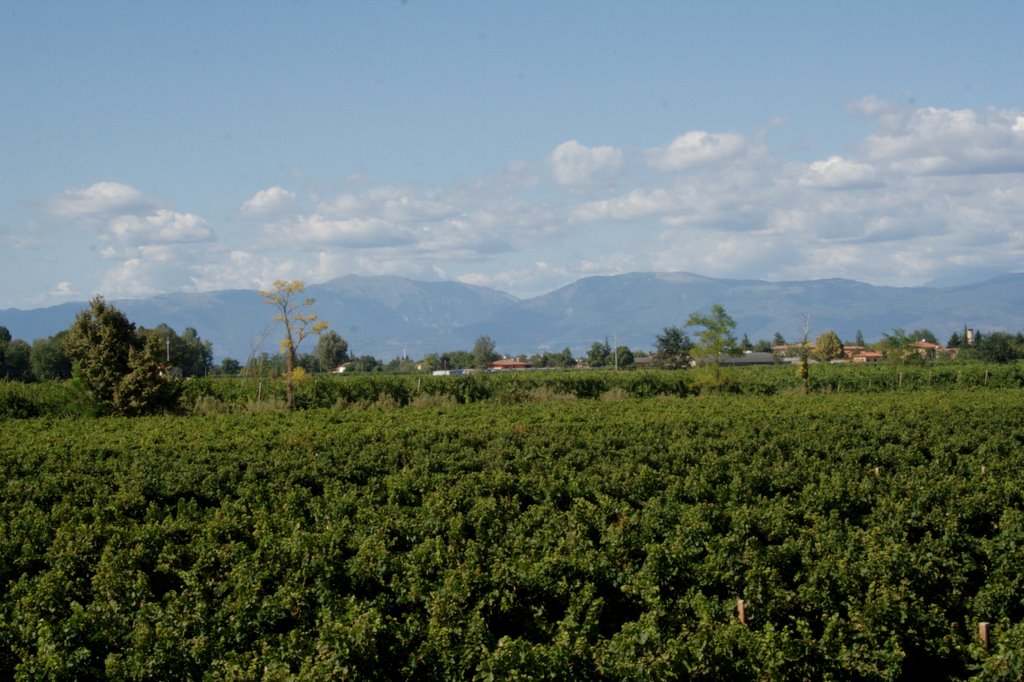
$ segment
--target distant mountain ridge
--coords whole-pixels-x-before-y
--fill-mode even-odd
[[[930,328],[942,341],[965,326],[986,331],[1024,331],[1024,273],[1002,275],[981,283],[952,287],[887,287],[840,279],[775,282],[711,278],[684,272],[648,273],[588,277],[538,297],[520,299],[498,290],[454,282],[425,282],[390,276],[365,277],[350,275],[307,287],[307,294],[316,298],[315,312],[350,343],[351,351],[384,359],[471,348],[476,338],[488,334],[502,353],[514,354],[568,348],[580,355],[596,340],[614,342],[636,349],[650,349],[663,327],[684,324],[690,313],[721,303],[737,323],[737,335],[747,334],[751,340],[771,338],[777,331],[790,340],[802,335],[804,318],[809,319],[811,337],[833,328],[843,339],[852,339],[859,329],[869,342],[894,329]],[[212,341],[216,356],[244,360],[254,353],[277,351],[280,334],[272,319],[274,313],[254,290],[225,290],[216,292],[167,294],[144,299],[111,300],[135,323],[149,328],[165,322],[179,332],[193,326],[203,339]],[[15,338],[30,340],[50,336],[70,326],[86,301],[30,310],[0,309],[0,325],[7,327]],[[299,350],[311,351],[315,342],[311,340]]]

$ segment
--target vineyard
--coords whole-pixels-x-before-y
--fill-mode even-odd
[[[433,376],[421,374],[359,374],[352,376],[313,375],[296,387],[294,406],[301,409],[420,406],[488,402],[507,404],[543,401],[555,398],[597,399],[607,395],[636,398],[697,396],[710,394],[767,395],[808,392],[817,394],[862,393],[948,389],[1024,388],[1024,363],[989,364],[973,362],[913,364],[880,363],[876,365],[823,364],[813,367],[806,387],[790,364],[715,371],[652,370],[619,372],[608,370],[560,370],[466,374],[461,376]],[[212,377],[187,379],[179,384],[181,399],[176,413],[207,414],[233,412],[266,412],[287,407],[285,381],[267,378]],[[34,384],[0,381],[0,419],[13,418],[88,416],[96,411],[74,382],[45,382]]]
[[[411,393],[380,408],[381,384],[366,390],[366,409],[339,409],[339,395],[326,395],[323,409],[302,386],[303,411],[102,419],[21,418],[0,420],[0,679],[441,679],[780,680],[1022,679],[1024,666],[1024,396],[1014,375],[901,375],[909,391],[856,392],[834,386],[807,396],[775,389],[699,396],[700,390],[660,390],[670,379],[651,373],[648,386],[593,384],[586,395],[551,388],[547,400],[515,400],[537,389],[526,379],[489,400],[420,401]],[[470,378],[462,386],[487,386],[487,378]]]

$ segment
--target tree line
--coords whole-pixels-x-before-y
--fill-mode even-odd
[[[32,343],[12,338],[8,329],[0,326],[0,379],[23,381],[70,380],[99,413],[139,414],[168,409],[177,401],[176,379],[221,374],[284,379],[289,406],[293,402],[296,388],[308,373],[330,372],[342,366],[349,373],[406,373],[487,368],[501,357],[494,339],[481,335],[471,349],[428,354],[416,362],[404,357],[385,363],[371,355],[351,356],[348,342],[311,311],[316,300],[302,297],[306,285],[300,281],[278,281],[260,296],[275,309],[274,319],[283,330],[279,353],[254,352],[244,365],[229,357],[214,365],[212,343],[202,339],[191,326],[180,335],[165,323],[152,328],[137,326],[101,297],[94,298],[67,330]],[[832,329],[820,335],[812,346],[805,334],[796,344],[788,344],[781,334],[753,343],[746,336],[735,338],[736,321],[717,303],[706,312],[694,311],[682,326],[667,326],[656,337],[651,354],[596,340],[584,355],[575,358],[569,347],[557,352],[546,351],[516,357],[536,368],[570,368],[582,365],[595,368],[631,369],[643,357],[647,367],[676,370],[697,365],[710,367],[712,381],[719,381],[718,368],[722,359],[748,351],[771,351],[783,346],[799,357],[798,372],[806,382],[808,362],[812,359],[825,362],[843,357],[845,346],[867,347],[859,330],[853,342],[844,343]],[[996,332],[969,336],[953,333],[945,348],[957,349],[959,358],[1001,363],[1024,359],[1024,333]],[[930,359],[912,344],[920,340],[938,345],[935,335],[927,329],[895,329],[872,347],[901,365]],[[299,353],[299,347],[310,336],[318,337],[314,352]]]

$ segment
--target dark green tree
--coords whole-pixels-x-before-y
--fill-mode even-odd
[[[938,345],[937,337],[928,329],[916,329],[908,335],[911,342],[924,341]]]
[[[137,416],[171,410],[176,406],[180,392],[181,384],[171,379],[163,373],[163,366],[159,361],[159,346],[151,342],[140,348],[132,347],[129,351],[129,372],[116,384],[113,403],[117,412],[127,416]]]
[[[969,356],[983,361],[1004,364],[1024,357],[1024,348],[1018,343],[1018,339],[1011,334],[1004,332],[992,332],[984,335],[975,345]]]
[[[371,355],[365,355],[351,358],[347,364],[346,372],[366,373],[382,371],[383,365],[378,359]]]
[[[172,404],[176,388],[168,377],[161,375],[157,359],[160,348],[159,338],[150,337],[147,343],[136,331],[136,326],[119,310],[97,295],[90,303],[89,307],[78,314],[65,339],[65,349],[74,364],[76,375],[86,393],[102,413],[140,414],[168,409]]]
[[[228,376],[234,376],[239,374],[241,370],[241,366],[238,360],[228,357],[224,357],[221,362],[218,369],[219,373]]]
[[[316,347],[315,353],[318,359],[319,364],[323,371],[330,372],[343,363],[348,360],[348,342],[334,331],[328,331],[321,334]]]
[[[202,340],[196,330],[191,327],[187,327],[181,336],[182,354],[180,365],[184,376],[206,376],[213,367],[213,351],[212,342]]]
[[[91,300],[89,308],[80,312],[69,329],[65,342],[65,348],[75,367],[77,376],[86,392],[103,412],[113,412],[115,391],[119,382],[131,371],[129,358],[132,348],[140,349],[142,344],[136,334],[136,327],[121,311],[106,302],[100,295]]]
[[[51,380],[69,379],[72,374],[72,363],[64,348],[64,342],[68,332],[65,330],[47,339],[37,339],[32,343],[31,362],[33,375],[40,381]]]
[[[0,373],[0,377],[11,380],[27,382],[33,380],[33,375],[31,367],[31,346],[22,339],[14,339],[6,343],[4,351],[4,363]]]
[[[587,365],[593,368],[604,367],[613,364],[613,357],[612,350],[607,341],[603,343],[599,341],[595,341],[587,352],[586,359]]]
[[[666,369],[679,369],[689,367],[690,363],[693,344],[685,330],[677,326],[665,327],[656,338],[653,364],[658,367]]]
[[[207,376],[213,367],[213,350],[211,342],[202,340],[194,328],[188,327],[180,337],[167,323],[162,323],[151,329],[141,328],[137,331],[145,340],[149,353],[161,366],[162,371],[170,371],[184,377]]]
[[[473,367],[480,369],[485,369],[500,357],[496,352],[496,343],[488,336],[481,336],[476,340],[472,354],[473,360]]]
[[[7,344],[11,341],[12,336],[9,330],[0,324],[0,377],[4,376],[5,370],[5,353]]]

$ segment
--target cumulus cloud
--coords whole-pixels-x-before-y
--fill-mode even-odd
[[[827,159],[811,163],[799,181],[800,186],[830,189],[858,189],[870,187],[876,187],[881,184],[873,166],[843,158],[842,156],[832,156]]]
[[[51,201],[50,207],[53,213],[61,217],[74,219],[126,214],[143,210],[151,206],[152,202],[138,190],[130,186],[116,182],[99,182],[85,188],[69,189]]]
[[[659,147],[646,150],[647,161],[651,167],[664,171],[678,171],[721,162],[734,158],[743,151],[745,142],[743,135],[732,133],[711,133],[704,131],[691,131],[678,136],[666,147]]]
[[[640,219],[650,216],[658,216],[682,210],[682,198],[665,188],[656,188],[650,189],[638,188],[621,197],[593,201],[582,204],[572,210],[571,217],[575,220],[590,222],[606,220],[626,221]]]
[[[205,241],[212,239],[212,232],[203,219],[193,214],[177,212],[159,208],[153,214],[142,216],[132,215],[117,217],[110,222],[108,230],[110,236],[122,242],[139,244],[156,243],[171,243]]]
[[[356,217],[374,217],[395,222],[428,221],[451,217],[458,214],[459,210],[446,199],[429,190],[417,192],[396,187],[387,186],[377,188],[361,193],[347,193],[333,199],[321,203],[317,208],[318,212],[327,216],[347,218]]]
[[[191,243],[187,244],[150,244],[126,247],[119,251],[111,260],[112,265],[104,273],[99,289],[107,296],[134,297],[148,296],[167,291],[196,291],[195,279],[202,269],[224,262],[222,250],[208,244]]]
[[[591,183],[620,167],[623,155],[621,150],[608,146],[588,147],[573,139],[558,145],[549,156],[553,177],[556,183],[563,186],[579,186]]]
[[[243,203],[241,210],[244,214],[256,216],[265,215],[277,212],[291,205],[296,197],[293,193],[279,186],[273,186],[267,189],[260,191]]]
[[[847,111],[870,119],[875,129],[858,144],[826,152],[812,162],[797,161],[749,134],[690,131],[661,148],[589,147],[570,139],[542,158],[507,164],[501,172],[443,186],[373,186],[367,178],[345,179],[343,192],[311,198],[316,204],[299,210],[297,197],[279,185],[255,192],[242,206],[242,213],[259,219],[263,230],[217,236],[199,215],[161,206],[126,184],[101,183],[63,193],[49,204],[50,214],[86,223],[103,241],[92,249],[109,269],[105,294],[134,295],[175,289],[258,288],[280,278],[316,281],[349,273],[451,278],[528,295],[551,290],[581,276],[640,270],[685,270],[721,277],[800,279],[812,277],[846,277],[893,285],[925,283],[946,272],[1017,271],[1024,260],[1024,174],[1024,136],[1024,113],[1008,110],[905,109],[872,97],[850,104]],[[8,244],[16,235],[46,236],[47,224],[35,230],[2,226]],[[80,289],[98,290],[71,274],[62,274]]]
[[[984,111],[927,107],[918,109],[880,121],[879,129],[867,137],[863,144],[865,155],[870,160],[887,163],[893,171],[914,175],[941,175],[1024,172],[1024,117],[1017,111],[991,108]]]
[[[413,238],[407,229],[380,218],[358,218],[336,219],[317,214],[299,217],[286,223],[279,223],[268,226],[267,234],[272,242],[306,245],[329,245],[362,248],[375,248],[397,246],[411,243]]]

